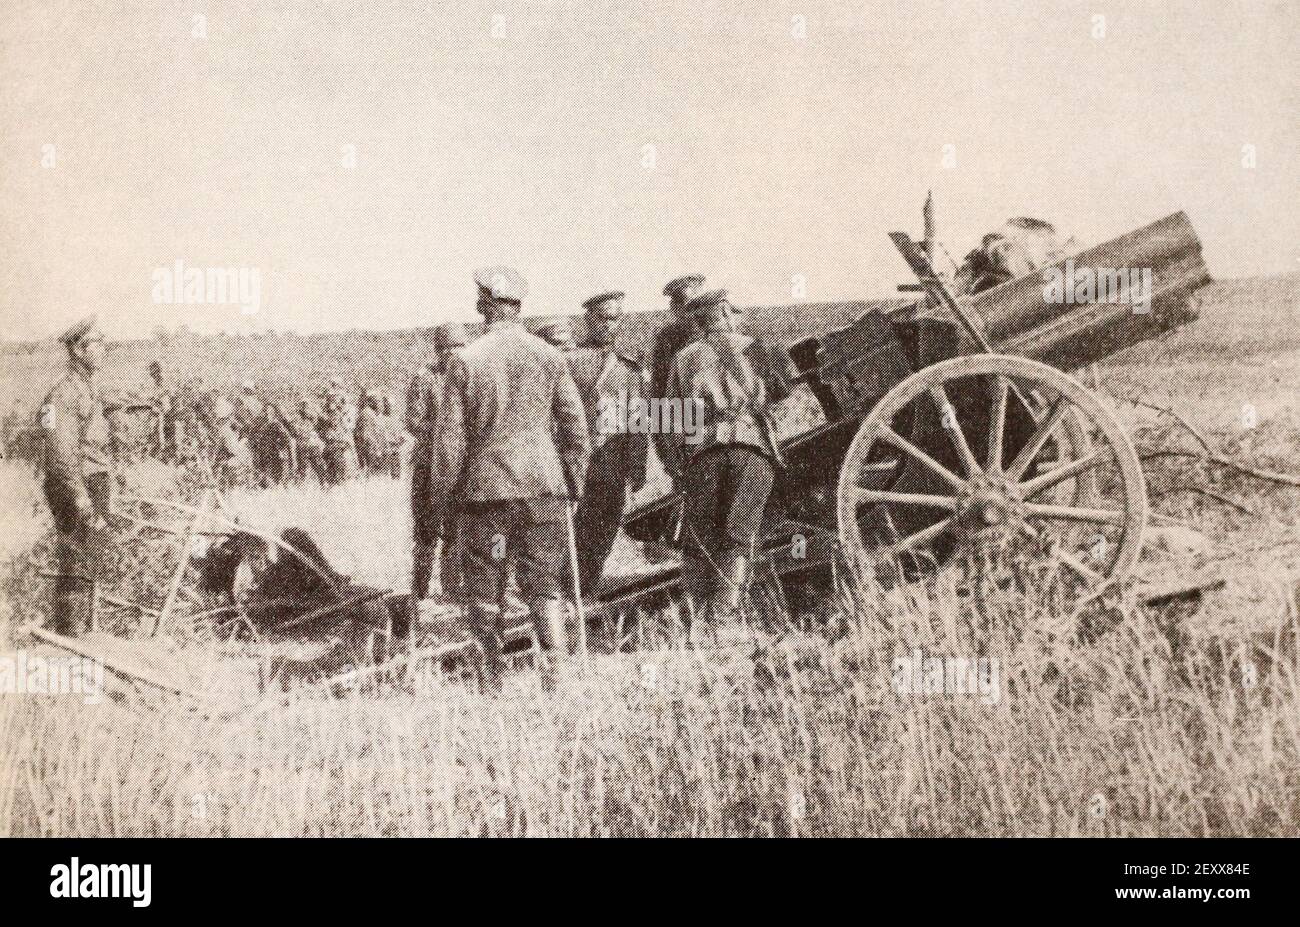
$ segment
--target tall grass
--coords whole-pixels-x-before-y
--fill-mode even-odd
[[[136,693],[92,707],[71,696],[0,698],[0,831],[7,834],[376,835],[1116,835],[1295,834],[1300,820],[1300,733],[1295,612],[1279,602],[1279,619],[1267,641],[1245,634],[1191,637],[1175,615],[1118,604],[1077,617],[1060,613],[1044,585],[974,597],[945,576],[939,582],[841,602],[831,623],[811,633],[763,633],[734,626],[711,648],[594,655],[590,674],[569,676],[555,696],[542,694],[535,672],[521,665],[499,698],[485,697],[453,677],[430,672],[398,684],[377,684],[337,697],[302,692],[281,705],[229,713]],[[999,661],[998,699],[955,693],[903,694],[894,683],[895,660],[919,649],[929,656],[983,657]],[[327,490],[315,510],[344,505],[345,494]],[[370,487],[370,494],[401,492],[396,483]]]

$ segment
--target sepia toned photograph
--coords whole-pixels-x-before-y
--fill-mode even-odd
[[[1263,838],[1300,836],[1300,4],[1288,1],[760,0],[357,2],[353,0],[7,0],[0,10],[0,832],[11,838],[448,837]],[[1176,889],[1224,906],[1249,897],[1247,855],[1156,858],[1134,841],[1122,870],[1090,877],[1101,894],[1150,886],[1195,859],[1224,866]],[[149,906],[149,868],[110,873],[111,844],[56,865],[37,893]]]

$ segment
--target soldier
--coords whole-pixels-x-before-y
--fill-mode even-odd
[[[413,535],[412,593],[418,600],[428,596],[432,580],[435,595],[460,585],[459,556],[448,557],[447,552],[456,550],[457,520],[456,511],[439,512],[432,508],[431,484],[434,459],[433,441],[440,418],[439,411],[449,358],[468,343],[466,328],[457,322],[438,326],[434,334],[434,358],[424,365],[412,379],[407,392],[405,410],[406,428],[416,438],[412,456],[412,479],[411,502]]]
[[[95,315],[74,324],[59,338],[68,351],[68,371],[44,399],[38,420],[44,436],[43,461],[43,491],[58,533],[56,544],[57,573],[53,587],[50,627],[56,633],[75,636],[93,628],[97,581],[100,573],[102,549],[107,538],[111,483],[109,459],[104,446],[107,436],[95,375],[105,360],[105,348]]]
[[[386,442],[383,438],[379,421],[379,397],[375,392],[363,391],[360,403],[360,409],[354,431],[354,436],[358,462],[361,472],[367,475],[380,472],[386,462],[387,451]]]
[[[536,330],[536,335],[563,352],[572,351],[576,346],[569,320],[565,317],[556,317],[543,322]]]
[[[386,461],[384,469],[393,479],[400,479],[402,472],[402,451],[405,444],[405,433],[401,423],[396,417],[392,397],[386,393],[381,396],[381,411],[380,415],[381,433],[386,449]]]
[[[587,339],[567,357],[584,406],[593,450],[586,473],[584,492],[574,520],[580,588],[584,593],[595,589],[616,538],[629,495],[645,485],[648,448],[645,429],[628,429],[628,409],[644,402],[644,379],[638,363],[615,350],[616,333],[622,318],[623,292],[610,292],[591,297],[583,305],[586,313]]]
[[[327,482],[327,476],[324,454],[325,445],[319,430],[319,413],[312,405],[310,400],[303,398],[299,402],[297,415],[291,423],[291,431],[294,442],[296,461],[297,478],[302,482],[310,472],[322,486]]]
[[[134,450],[128,413],[129,399],[116,392],[103,391],[101,395],[102,412],[108,427],[108,438],[106,449],[111,460],[118,464],[128,465],[134,462]]]
[[[354,431],[356,422],[356,415],[337,378],[332,378],[325,402],[325,426],[322,434],[325,444],[325,459],[329,482],[336,485],[347,481],[355,475],[358,465]]]
[[[224,397],[218,397],[213,405],[212,414],[212,429],[214,445],[214,473],[221,488],[225,489],[245,483],[251,471],[252,460],[247,440],[239,431],[233,405]]]
[[[281,483],[286,475],[286,464],[290,456],[291,435],[282,418],[278,405],[268,401],[263,407],[262,413],[250,429],[248,440],[253,469],[263,487]]]
[[[687,308],[699,328],[699,338],[680,352],[673,363],[668,392],[669,399],[695,404],[700,413],[691,419],[703,424],[698,435],[671,434],[669,444],[674,471],[680,473],[685,496],[683,578],[689,631],[701,603],[710,602],[710,621],[739,611],[749,578],[748,571],[764,512],[781,459],[770,411],[771,405],[789,395],[793,366],[786,351],[736,330],[736,312],[722,289],[694,296]]]
[[[148,372],[152,382],[152,387],[148,396],[152,416],[150,441],[149,445],[151,454],[159,459],[170,461],[176,458],[176,404],[175,397],[171,389],[164,384],[162,364],[156,360],[149,363]]]
[[[264,404],[257,394],[256,386],[252,380],[244,380],[241,385],[241,390],[234,403],[234,417],[233,424],[241,437],[247,438],[254,425],[262,417]]]
[[[667,283],[663,289],[664,295],[668,296],[673,319],[656,334],[651,354],[651,377],[650,392],[652,397],[661,398],[666,397],[668,384],[674,358],[680,350],[694,340],[696,332],[695,325],[685,308],[690,299],[701,291],[705,279],[702,275],[690,274],[675,279]],[[670,454],[666,435],[656,432],[653,437],[654,446],[661,462],[676,486],[681,475],[674,472],[669,463]]]
[[[526,285],[519,273],[507,267],[478,271],[474,278],[479,290],[477,306],[487,325],[483,335],[449,361],[436,433],[431,495],[434,511],[444,512],[454,496],[462,500],[461,527],[469,621],[483,652],[482,679],[488,691],[499,691],[503,666],[505,588],[511,562],[528,603],[538,643],[548,651],[543,670],[543,686],[553,688],[567,655],[562,584],[567,556],[566,540],[569,499],[580,497],[590,448],[585,414],[570,371],[559,351],[525,330],[518,320]]]

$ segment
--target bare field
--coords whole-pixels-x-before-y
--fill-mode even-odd
[[[1143,572],[1167,580],[1221,572],[1231,583],[1196,606],[1144,609],[1125,603],[1086,616],[1061,614],[1048,585],[974,604],[947,581],[865,601],[843,601],[826,629],[724,634],[715,650],[666,649],[593,656],[591,673],[544,697],[532,670],[520,668],[500,699],[484,699],[450,678],[426,675],[333,698],[307,693],[251,709],[207,708],[136,691],[89,706],[76,696],[0,696],[0,832],[9,835],[415,835],[1295,835],[1300,832],[1300,672],[1295,583],[1300,574],[1300,490],[1236,475],[1184,458],[1149,461],[1153,507],[1200,530],[1154,532]],[[1260,468],[1295,473],[1300,423],[1294,404],[1300,366],[1300,276],[1215,284],[1204,292],[1201,321],[1158,343],[1139,346],[1097,372],[1102,391],[1176,407],[1220,450]],[[262,528],[302,525],[318,538],[338,569],[364,582],[404,589],[407,583],[409,532],[405,483],[375,479],[325,491],[299,488],[231,495],[231,510]],[[47,556],[48,518],[29,470],[6,463],[0,487],[0,638],[7,653],[19,648],[12,629],[43,614],[44,593],[32,563]],[[196,374],[239,362],[281,388],[343,368],[401,383],[418,350],[417,336],[349,334],[277,368],[273,345],[232,342],[228,354],[188,361]],[[996,696],[899,693],[894,661],[919,649],[927,654],[984,657],[999,666]],[[182,620],[159,649],[216,699],[235,654],[187,630]],[[1141,447],[1193,448],[1196,442],[1162,415],[1115,400]],[[138,601],[158,605],[169,561],[133,564]],[[116,353],[114,375],[125,383],[158,349],[146,344]],[[11,368],[7,353],[5,384],[21,379],[31,394],[54,373]],[[1186,487],[1202,486],[1250,511],[1236,509]],[[141,471],[130,476],[145,486],[165,476]],[[636,557],[634,545],[620,541],[621,563]],[[810,314],[788,320],[787,342]]]

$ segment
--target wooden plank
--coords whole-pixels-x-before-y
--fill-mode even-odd
[[[37,626],[29,624],[17,629],[17,634],[28,634],[38,639],[79,656],[100,661],[106,669],[122,677],[135,682],[140,682],[179,695],[202,701],[202,696],[188,689],[158,677],[150,671],[138,667],[128,666],[114,658],[110,658],[100,649],[95,648],[78,639],[66,637]]]

